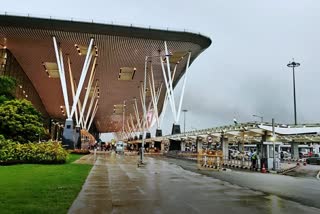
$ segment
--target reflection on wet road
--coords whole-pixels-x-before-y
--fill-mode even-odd
[[[111,154],[97,155],[94,166],[82,190],[70,209],[68,213],[247,213],[320,213],[319,209],[304,206],[298,203],[286,200],[273,195],[269,195],[238,186],[216,179],[185,170],[175,164],[171,164],[165,161],[151,158],[147,158],[147,165],[142,168],[137,168],[137,163],[138,157],[127,156]],[[92,154],[88,160],[92,158]]]

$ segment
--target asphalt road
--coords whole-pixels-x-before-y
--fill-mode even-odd
[[[311,165],[309,164],[305,166],[302,165],[299,167],[284,174],[296,177],[311,178],[316,178],[318,173],[319,173],[320,169],[320,165]]]
[[[305,205],[313,207],[320,208],[320,181],[313,177],[306,178],[300,177],[294,177],[282,175],[272,174],[267,174],[252,172],[228,171],[224,172],[220,172],[209,170],[198,170],[196,164],[191,161],[170,158],[162,157],[153,157],[155,158],[167,161],[167,162],[181,166],[183,169],[209,176],[215,178],[225,181],[244,187],[270,194],[280,196],[280,197],[295,201]]]

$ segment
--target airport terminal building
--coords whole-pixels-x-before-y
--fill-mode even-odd
[[[173,89],[192,63],[211,43],[211,39],[198,33],[182,31],[175,31],[127,26],[69,20],[4,15],[0,15],[0,75],[7,75],[13,77],[17,80],[16,97],[30,100],[42,114],[46,121],[47,127],[53,139],[60,139],[63,130],[63,136],[66,140],[77,141],[75,131],[83,130],[97,137],[104,132],[124,132],[138,133],[142,126],[142,115],[143,109],[142,100],[145,104],[147,115],[157,113],[158,118],[167,100],[172,104],[170,97]],[[142,88],[146,90],[144,99]],[[151,118],[147,125],[152,125]]]

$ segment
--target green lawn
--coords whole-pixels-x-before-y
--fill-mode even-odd
[[[28,213],[32,214],[39,213],[66,213],[79,192],[92,166],[83,164],[70,164],[75,160],[81,157],[81,155],[71,154],[67,163],[59,165],[21,164],[23,165],[0,166],[0,214],[11,213]]]

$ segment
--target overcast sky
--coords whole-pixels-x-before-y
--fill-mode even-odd
[[[231,124],[234,117],[240,122],[254,121],[253,114],[262,115],[266,121],[270,121],[273,116],[277,122],[286,123],[293,123],[293,103],[292,72],[286,65],[293,57],[301,64],[296,73],[297,111],[298,123],[314,123],[320,121],[320,103],[319,99],[320,85],[320,74],[318,70],[320,66],[320,0],[270,0],[266,1],[252,0],[163,0],[159,1],[133,0],[94,0],[88,1],[80,0],[74,1],[58,0],[50,1],[30,0],[26,1],[12,0],[0,0],[2,6],[0,10],[17,13],[25,13],[110,21],[122,23],[129,23],[165,28],[187,29],[207,35],[212,39],[213,43],[191,66],[184,99],[183,108],[188,109],[186,130],[212,127],[220,125]],[[163,131],[166,135],[171,128],[172,120],[172,115],[168,105]],[[183,125],[183,114],[180,119]],[[178,85],[176,92],[180,91]]]

